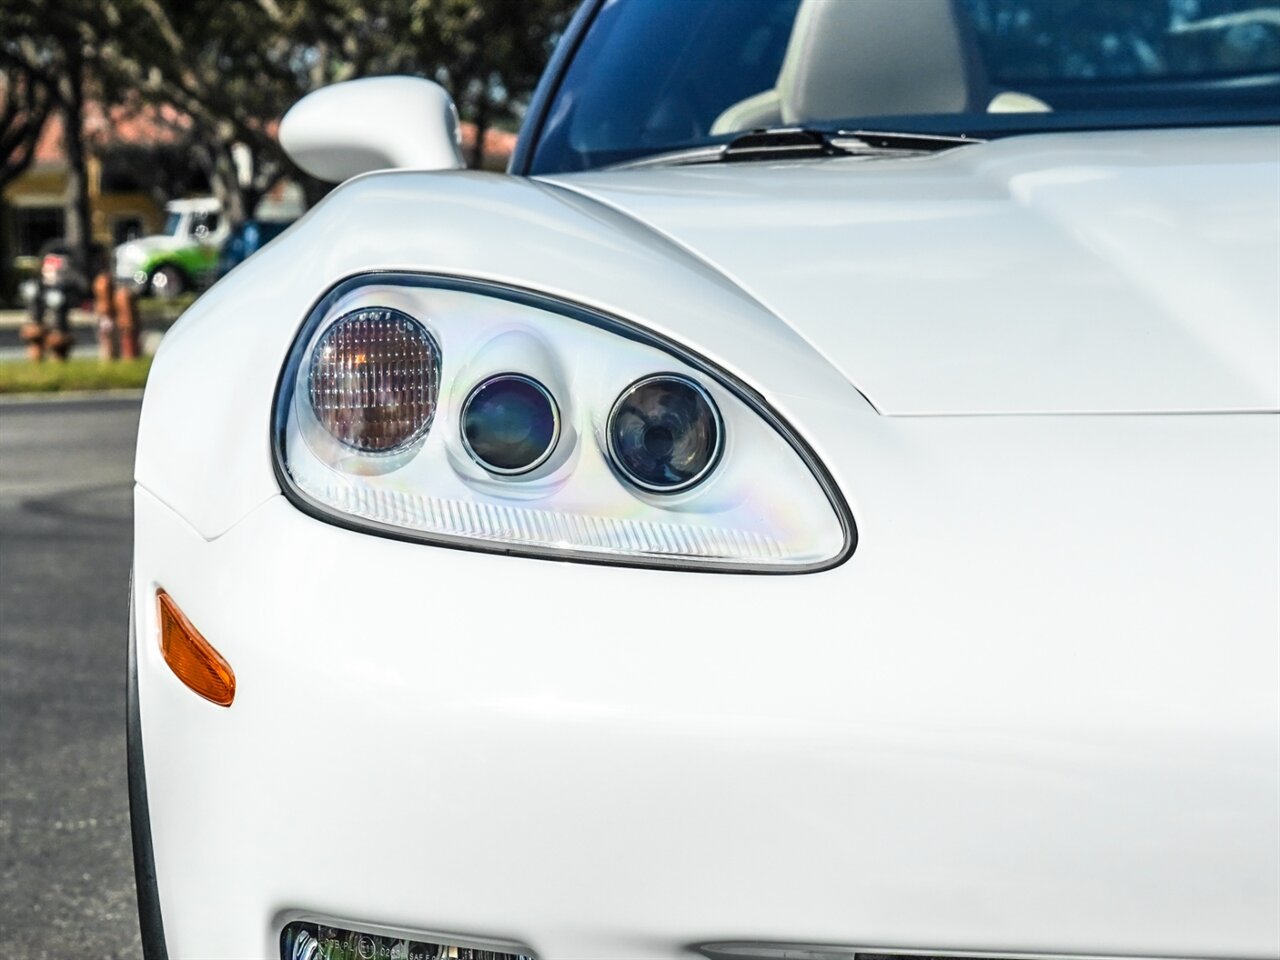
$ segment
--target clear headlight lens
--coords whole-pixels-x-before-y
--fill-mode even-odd
[[[398,310],[360,309],[344,315],[325,330],[311,354],[307,371],[307,390],[311,411],[327,432],[345,446],[369,454],[382,454],[402,449],[427,433],[434,414],[439,390],[440,349],[422,323]]]
[[[722,448],[723,430],[719,413],[711,396],[692,379],[669,375],[660,375],[647,378],[627,389],[616,402],[606,427],[610,455],[627,478],[641,488],[653,491],[672,492],[692,487],[712,472]]]
[[[753,572],[799,572],[824,568],[842,560],[853,547],[854,522],[825,472],[791,430],[748,390],[684,350],[611,318],[542,297],[481,283],[425,277],[374,275],[344,282],[315,309],[294,346],[275,404],[275,457],[283,487],[294,502],[316,516],[379,533],[443,544],[564,559]]]
[[[462,406],[462,439],[469,453],[486,469],[496,474],[516,475],[530,471],[545,461],[553,452],[559,436],[559,407],[549,390],[533,378],[518,374],[505,374],[486,379],[473,390]]]

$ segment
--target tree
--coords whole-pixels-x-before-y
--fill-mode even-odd
[[[56,111],[61,120],[67,167],[65,239],[83,263],[88,264],[91,237],[86,156],[83,138],[83,122],[90,65],[105,25],[95,0],[62,0],[51,6],[35,0],[6,0],[0,11],[0,61],[26,88],[47,98],[46,109]]]
[[[402,47],[389,58],[407,72],[423,72],[445,85],[457,102],[462,118],[476,125],[476,136],[469,162],[474,167],[483,166],[485,133],[496,123],[515,121],[533,90],[555,42],[577,4],[575,0],[412,0],[402,6]]]
[[[232,224],[251,216],[260,198],[291,168],[276,138],[276,126],[283,113],[306,92],[329,83],[364,75],[384,62],[393,42],[383,8],[394,9],[401,0],[187,0],[181,3],[158,0],[100,0],[115,21],[131,25],[103,48],[103,61],[112,74],[151,102],[172,104],[192,118],[194,152]]]
[[[276,138],[277,121],[297,99],[319,86],[361,76],[403,72],[433,77],[453,92],[463,117],[478,128],[470,159],[477,166],[484,162],[484,135],[491,126],[516,119],[577,0],[59,0],[0,0],[0,62],[29,72],[31,86],[14,86],[14,91],[41,90],[64,119],[72,199],[67,213],[68,235],[88,237],[88,222],[84,172],[83,113],[87,90],[104,103],[143,101],[174,106],[191,119],[192,155],[233,224],[252,215],[259,200],[291,167]]]
[[[0,190],[24,172],[34,160],[36,146],[45,126],[53,102],[47,90],[18,65],[6,62],[0,64]]]
[[[162,3],[158,0],[100,0],[112,20],[130,25],[127,30],[115,32],[102,49],[103,71],[147,101],[172,104],[192,119],[192,156],[202,168],[228,219],[235,224],[251,216],[259,199],[284,173],[283,159],[270,126],[293,87],[287,61],[291,24],[279,5],[268,0],[259,3],[192,0],[182,3]],[[237,149],[242,148],[249,163],[238,163]]]

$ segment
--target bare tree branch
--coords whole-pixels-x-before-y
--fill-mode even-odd
[[[50,112],[53,100],[47,87],[35,81],[16,67],[6,65],[0,79],[0,84],[3,88],[3,107],[0,111],[0,189],[28,170],[34,159],[36,148]]]

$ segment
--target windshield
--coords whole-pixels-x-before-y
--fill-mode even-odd
[[[588,169],[730,140],[737,134],[764,127],[801,126],[827,130],[866,129],[990,137],[1042,131],[1280,121],[1280,0],[603,0],[547,108],[530,167],[533,174]]]
[[[177,236],[182,223],[183,215],[177,212],[169,212],[161,231],[163,235],[170,236]]]

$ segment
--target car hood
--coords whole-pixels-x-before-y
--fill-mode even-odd
[[[1011,138],[910,159],[856,159],[639,168],[544,178],[625,214],[722,273],[820,350],[883,414],[958,414],[1246,412],[1280,410],[1280,128],[1259,127],[1035,135]]]

